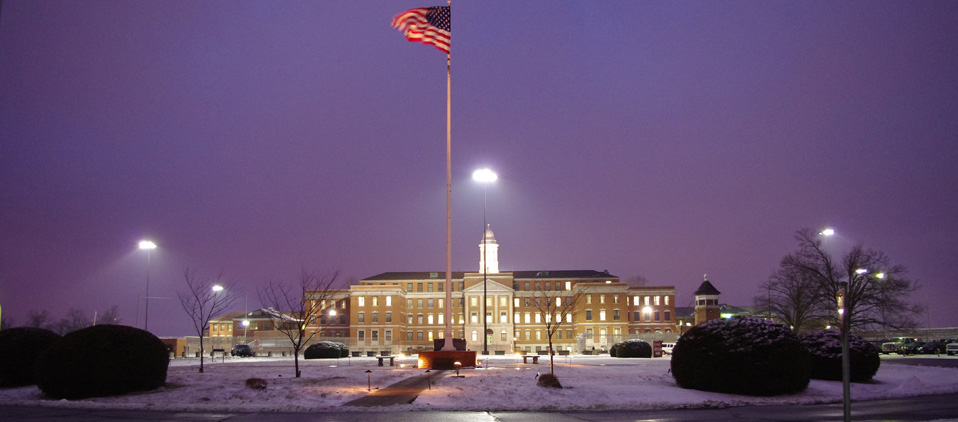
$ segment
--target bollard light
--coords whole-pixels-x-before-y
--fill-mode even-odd
[[[431,370],[427,369],[425,372],[427,376],[427,381],[428,389],[431,390],[431,381],[430,374]]]
[[[371,391],[371,370],[367,370],[365,371],[367,374],[367,383],[368,381],[367,391]]]

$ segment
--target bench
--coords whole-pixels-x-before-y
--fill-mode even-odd
[[[389,360],[389,366],[394,366],[394,360],[396,356],[378,356],[377,358],[378,362],[378,366],[382,367],[383,365],[384,367],[384,360],[387,359]]]
[[[532,364],[536,364],[538,363],[539,355],[522,355],[523,361],[524,364],[530,363],[527,361],[530,359],[532,360]]]
[[[568,350],[558,350],[557,353],[561,356],[568,356],[570,355],[570,351]]]

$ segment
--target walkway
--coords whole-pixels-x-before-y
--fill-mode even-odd
[[[434,370],[428,375],[419,375],[408,378],[386,387],[376,390],[368,395],[352,401],[343,404],[343,406],[373,407],[412,403],[422,391],[428,388],[430,380],[426,378],[431,377],[431,383],[436,384],[449,370]]]

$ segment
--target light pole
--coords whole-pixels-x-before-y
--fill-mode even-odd
[[[843,402],[843,407],[844,421],[851,422],[850,389],[850,367],[849,342],[850,316],[847,311],[848,282],[841,282],[837,293],[838,309],[841,319],[842,361]],[[863,273],[856,271],[857,275]]]
[[[147,240],[143,240],[139,242],[139,249],[147,251],[147,260],[146,285],[145,310],[144,330],[148,331],[149,300],[150,299],[149,290],[150,273],[151,253],[152,250],[157,248],[157,246],[154,242]]]
[[[327,326],[331,325],[333,324],[333,320],[337,313],[335,309],[331,309],[329,312],[329,320],[327,324]],[[320,340],[322,336],[322,327],[320,327]],[[333,306],[335,306],[335,300],[334,302]],[[328,337],[329,333],[327,333]]]
[[[487,275],[488,265],[486,251],[488,246],[486,243],[487,239],[486,204],[487,188],[488,184],[497,180],[497,174],[487,168],[474,171],[472,176],[474,180],[483,184],[483,223],[482,227],[483,235],[482,239],[483,263],[483,298],[482,307],[483,329],[483,355],[488,355],[488,350],[487,305]]]

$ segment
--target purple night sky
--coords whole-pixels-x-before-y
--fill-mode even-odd
[[[840,255],[858,242],[886,252],[893,262],[905,265],[921,287],[913,298],[930,306],[921,325],[958,326],[954,260],[958,252],[958,1],[708,1],[675,2],[453,1],[452,76],[453,270],[478,271],[483,189],[470,179],[473,170],[488,165],[500,178],[488,191],[488,220],[499,242],[501,270],[595,269],[626,278],[643,274],[651,285],[674,285],[683,307],[706,272],[726,303],[749,306],[761,283],[797,245],[792,235],[800,228],[834,227],[840,233],[827,246]],[[145,294],[147,258],[136,242],[147,237],[158,243],[150,264],[150,330],[159,335],[190,335],[188,320],[175,297],[185,286],[181,273],[187,265],[209,275],[221,269],[239,281],[253,308],[259,306],[256,291],[270,280],[291,280],[302,268],[339,269],[343,279],[357,280],[387,271],[445,271],[445,55],[431,46],[409,42],[389,24],[392,17],[410,8],[442,4],[419,1],[3,1],[0,16],[0,302],[3,317],[23,323],[29,310],[49,309],[57,319],[71,306],[92,313],[118,304],[122,323],[135,324],[138,295]]]

